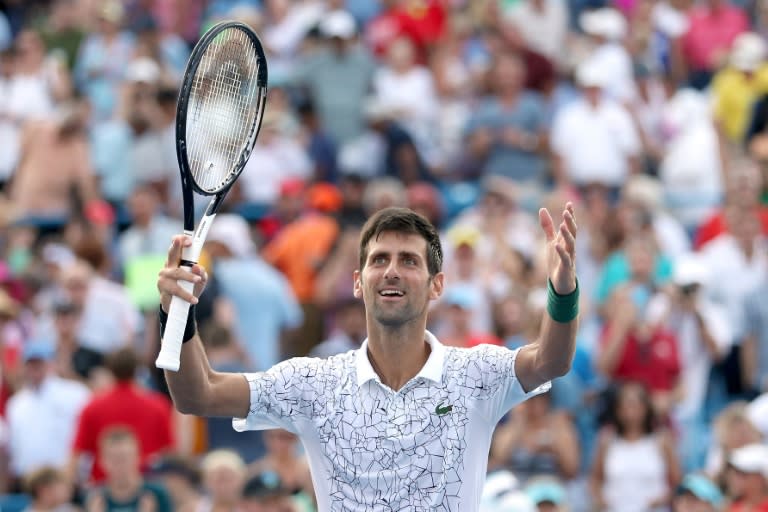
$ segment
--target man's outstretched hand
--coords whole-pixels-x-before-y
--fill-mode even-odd
[[[546,208],[540,208],[539,213],[539,221],[547,239],[546,257],[547,263],[547,274],[556,292],[561,295],[569,294],[575,290],[576,286],[575,255],[575,240],[577,229],[574,213],[573,204],[568,201],[562,213],[562,220],[557,228],[550,214]]]

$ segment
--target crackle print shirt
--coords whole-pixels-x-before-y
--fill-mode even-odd
[[[298,358],[285,361],[263,373],[244,374],[252,390],[249,417],[233,421],[234,428],[239,431],[280,428],[296,433],[301,439],[308,457],[320,511],[452,511],[471,512],[477,510],[484,481],[491,438],[495,425],[508,410],[529,397],[549,389],[549,382],[526,394],[515,377],[514,364],[517,351],[485,344],[471,349],[444,347],[428,332],[426,338],[432,349],[425,367],[397,393],[381,383],[367,356],[367,340],[358,350],[324,359]]]

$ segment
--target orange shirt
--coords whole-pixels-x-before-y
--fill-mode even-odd
[[[307,303],[312,301],[314,295],[317,272],[325,260],[339,233],[338,225],[333,218],[318,214],[308,214],[288,225],[264,248],[264,259],[283,273],[291,284],[294,293],[300,303]]]

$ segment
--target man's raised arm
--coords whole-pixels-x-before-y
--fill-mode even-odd
[[[575,351],[576,337],[578,326],[578,302],[579,296],[575,268],[575,239],[577,228],[572,204],[568,203],[562,214],[562,221],[557,229],[548,211],[542,208],[539,213],[540,223],[547,238],[547,247],[546,252],[548,283],[548,295],[547,312],[544,316],[539,337],[536,342],[521,348],[515,362],[515,371],[517,378],[525,391],[531,391],[543,383],[564,375],[570,370]]]
[[[200,416],[213,416],[246,418],[250,407],[250,391],[248,383],[242,374],[217,372],[212,369],[208,360],[200,337],[196,333],[183,343],[179,372],[165,371],[166,380],[175,406],[182,413]],[[165,266],[160,272],[157,285],[161,295],[161,305],[164,312],[169,310],[172,295],[177,295],[193,304],[197,304],[197,297],[203,292],[207,279],[207,274],[201,266],[195,265],[191,271],[179,266],[183,246],[192,243],[188,237],[180,235],[174,237]],[[192,294],[186,293],[178,283],[179,279],[196,283]]]

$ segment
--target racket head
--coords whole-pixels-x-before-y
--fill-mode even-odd
[[[176,123],[177,154],[184,193],[191,198],[193,190],[203,195],[223,195],[239,176],[248,160],[259,133],[266,102],[268,73],[266,57],[259,36],[248,26],[240,22],[224,21],[210,28],[195,46],[188,61],[177,104]],[[185,226],[189,215],[186,211],[188,202],[185,197]]]

